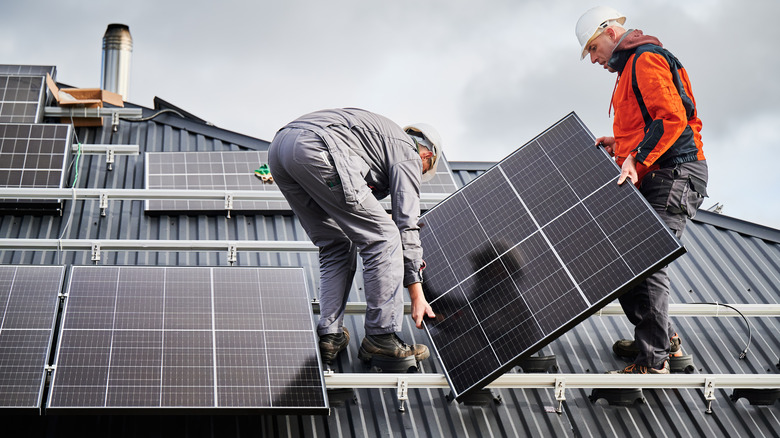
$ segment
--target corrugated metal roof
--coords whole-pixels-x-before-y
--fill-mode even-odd
[[[769,406],[750,406],[744,399],[732,403],[727,390],[717,388],[713,414],[704,413],[706,405],[701,389],[644,390],[645,403],[625,407],[589,401],[590,390],[568,390],[562,415],[550,412],[557,405],[553,390],[491,390],[502,402],[470,407],[446,401],[447,390],[435,389],[410,389],[406,412],[400,412],[395,390],[361,389],[342,403],[333,395],[331,416],[178,416],[4,417],[4,427],[24,429],[25,435],[208,436],[442,436],[446,437],[525,436],[724,436],[733,435],[776,436],[780,426],[779,403]],[[780,231],[705,212],[690,223],[683,240],[689,252],[669,266],[673,285],[672,302],[780,303]],[[290,215],[234,215],[229,219],[224,216],[144,215],[142,201],[110,201],[106,217],[101,217],[97,201],[66,201],[63,216],[0,216],[0,237],[9,238],[307,240],[301,225]],[[78,186],[92,188],[143,188],[143,151],[200,151],[262,149],[269,143],[169,114],[144,122],[120,122],[119,132],[113,133],[109,126],[77,130],[80,141],[87,143],[139,144],[142,155],[133,157],[119,156],[110,172],[102,156],[83,156]],[[736,357],[746,343],[747,329],[742,319],[726,317],[676,317],[672,320],[683,337],[683,349],[694,355],[698,373],[777,374],[780,322],[776,317],[751,318],[753,339],[746,361]],[[542,350],[543,354],[556,354],[560,373],[599,373],[624,366],[611,352],[612,342],[619,337],[631,337],[632,329],[623,317],[593,316]],[[106,252],[100,263],[108,265],[227,265],[227,253],[141,252]],[[317,261],[315,253],[238,253],[238,266],[305,266],[313,298],[317,295]],[[0,251],[0,263],[29,264],[58,263],[81,265],[91,263],[89,251],[9,251]],[[355,340],[334,366],[337,372],[366,372],[357,358],[358,341],[363,336],[363,317],[349,315],[345,321]],[[492,163],[451,163],[458,183],[463,186],[489,167]],[[412,342],[428,342],[408,319],[403,337]],[[441,373],[435,358],[423,364],[423,372]],[[351,300],[364,301],[361,281],[356,281]],[[73,213],[69,232],[63,233],[72,206]],[[154,111],[145,109],[145,117]]]

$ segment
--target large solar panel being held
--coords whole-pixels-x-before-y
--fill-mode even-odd
[[[76,266],[71,269],[47,408],[48,411],[70,413],[110,410],[114,412],[212,412],[327,413],[327,400],[303,269],[294,268]]]
[[[267,151],[223,151],[221,152],[147,152],[145,161],[146,169],[145,176],[147,189],[157,190],[242,190],[279,192],[277,184],[264,182],[255,176],[254,171],[267,162]],[[188,212],[193,213],[225,213],[225,201],[183,200],[148,200],[145,204],[145,210],[150,213]],[[449,194],[455,191],[456,185],[445,159],[433,179],[422,184],[421,193]],[[236,200],[233,204],[233,211],[244,212],[253,212],[258,211],[284,213],[289,212],[290,208],[286,201],[258,201]],[[436,203],[421,203],[421,210],[432,208]],[[383,204],[386,209],[390,209],[389,197]]]
[[[71,139],[71,126],[64,124],[0,124],[0,187],[11,188],[61,188],[65,183],[65,174]],[[60,200],[24,200],[0,199],[0,210],[15,209],[57,209],[60,204]]]
[[[46,371],[65,268],[61,266],[5,266],[0,266],[0,409],[17,412],[25,410],[40,411]]]
[[[42,121],[46,92],[44,85],[45,76],[34,76],[4,75],[0,74],[0,123],[38,123]]]
[[[593,146],[594,138],[575,114],[571,113],[421,217],[421,238],[427,264],[424,274],[424,291],[438,317],[425,325],[456,399],[482,387],[632,287],[641,280],[685,251],[681,244],[650,207],[635,187],[629,183],[617,186],[619,170],[605,152]]]

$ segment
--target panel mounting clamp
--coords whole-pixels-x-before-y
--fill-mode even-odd
[[[228,246],[228,253],[227,255],[228,259],[228,263],[232,266],[237,260],[237,244],[235,243],[229,243]]]
[[[107,149],[106,152],[106,156],[107,170],[111,171],[113,168],[113,164],[115,161],[115,150],[111,149]]]
[[[105,192],[101,192],[100,195],[99,205],[100,211],[100,216],[102,217],[106,217],[106,210],[108,206],[108,194]]]
[[[225,208],[227,211],[227,218],[231,218],[231,211],[233,208],[234,195],[232,194],[226,194],[225,197]]]
[[[713,379],[706,378],[704,388],[704,397],[707,402],[707,408],[704,412],[708,414],[712,414],[712,403],[715,399],[715,384]]]
[[[92,253],[91,260],[97,265],[101,258],[101,253],[100,244],[96,242],[92,244]]]
[[[404,377],[399,377],[397,380],[397,397],[400,405],[398,410],[401,412],[405,412],[405,403],[408,399],[408,380]]]
[[[565,393],[565,379],[560,377],[555,379],[555,398],[558,403],[558,407],[556,411],[557,414],[562,414],[562,403],[566,400]]]

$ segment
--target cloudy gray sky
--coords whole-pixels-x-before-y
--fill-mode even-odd
[[[100,87],[101,39],[108,23],[128,24],[134,40],[129,101],[150,108],[156,95],[220,127],[271,141],[277,128],[305,112],[328,107],[358,106],[383,114],[401,124],[420,121],[436,125],[444,138],[446,156],[453,161],[498,161],[573,110],[597,136],[611,133],[611,120],[607,114],[615,76],[582,60],[573,28],[581,13],[598,3],[613,6],[629,18],[626,25],[656,36],[687,66],[704,127],[702,132],[711,175],[706,208],[721,202],[724,214],[780,229],[780,174],[777,157],[780,149],[780,63],[775,47],[780,40],[780,2],[776,0],[737,1],[701,0],[643,2],[619,0],[601,3],[572,0],[525,1],[515,0],[406,0],[164,1],[4,0],[0,17],[0,63],[57,65],[59,82],[79,87]]]

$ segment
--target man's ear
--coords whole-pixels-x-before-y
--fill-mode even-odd
[[[433,153],[431,151],[427,150],[423,151],[422,151],[419,153],[422,159],[426,159],[432,157],[433,155]]]

